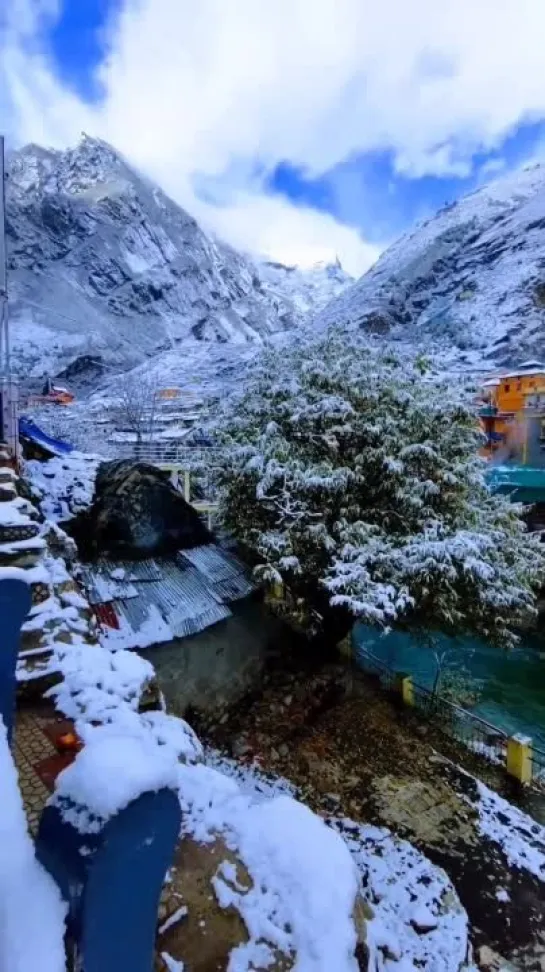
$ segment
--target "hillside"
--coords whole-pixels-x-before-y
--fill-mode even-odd
[[[274,287],[263,281],[253,261],[205,234],[194,219],[156,186],[133,169],[109,144],[84,136],[76,148],[60,152],[29,145],[8,158],[7,205],[7,233],[11,316],[15,365],[21,374],[41,376],[46,370],[59,371],[80,355],[101,356],[108,364],[120,367],[135,365],[146,356],[179,348],[188,340],[249,344],[297,325],[314,301],[306,295],[303,308],[292,287],[284,288],[279,280]],[[321,286],[320,306],[340,289],[337,279],[329,291]]]
[[[541,354],[545,332],[545,166],[536,165],[497,180],[443,209],[402,237],[387,250],[369,272],[330,303],[318,319],[323,324],[363,327],[372,333],[423,345],[429,342],[442,342],[495,363],[504,364]]]

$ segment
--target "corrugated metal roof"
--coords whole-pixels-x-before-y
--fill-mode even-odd
[[[158,607],[162,615],[166,618],[175,637],[181,637],[201,630],[218,621],[230,616],[229,608],[218,600],[202,575],[189,564],[182,568],[175,563],[164,564],[163,579],[148,596]]]
[[[124,577],[123,579],[112,578],[111,573],[118,566],[103,561],[91,567],[87,566],[82,568],[82,577],[87,593],[88,600],[91,605],[105,604],[120,599],[127,599],[137,597],[138,591],[136,587]]]
[[[214,545],[205,545],[182,551],[178,554],[178,562],[188,561],[201,573],[206,577],[217,597],[223,601],[233,601],[247,596],[255,589],[255,585],[251,581],[249,572],[243,563],[231,552]]]
[[[109,605],[114,613],[125,622],[120,628],[134,632],[134,646],[139,643],[138,632],[149,631],[150,619],[154,616],[158,643],[195,634],[232,615],[226,602],[247,596],[254,588],[245,567],[235,555],[213,544],[178,553],[175,558],[157,558],[140,561],[102,561],[82,568],[82,577],[90,603],[97,607],[97,615],[102,623],[108,623],[104,607]],[[120,575],[125,572],[121,580],[111,574]]]
[[[131,582],[145,582],[160,581],[162,577],[162,570],[160,565],[152,558],[139,561],[126,560],[113,562],[105,559],[99,561],[99,564],[103,564],[108,567],[109,572],[121,569],[125,572],[125,580]]]

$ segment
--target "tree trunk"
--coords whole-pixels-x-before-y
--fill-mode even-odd
[[[324,661],[338,660],[339,656],[338,644],[352,631],[354,623],[354,616],[344,608],[332,607],[326,602],[317,607],[323,619],[321,631],[311,641],[311,646],[317,657]]]

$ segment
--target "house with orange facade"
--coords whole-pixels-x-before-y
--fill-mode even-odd
[[[486,380],[481,387],[479,418],[486,440],[482,453],[486,458],[495,458],[524,465],[545,466],[545,363],[529,360],[517,368],[492,377]]]

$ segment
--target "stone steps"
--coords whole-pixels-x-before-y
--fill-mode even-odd
[[[0,483],[0,502],[2,503],[11,501],[17,498],[17,492],[16,487],[13,481],[8,482]]]
[[[45,549],[45,545],[41,538],[33,538],[25,541],[18,541],[12,544],[5,545],[4,549],[0,548],[0,566],[11,566],[23,569],[28,569],[37,566],[41,560]]]
[[[2,523],[0,519],[0,547],[4,544],[10,544],[31,539],[38,536],[40,529],[40,523],[29,521],[25,523]]]

